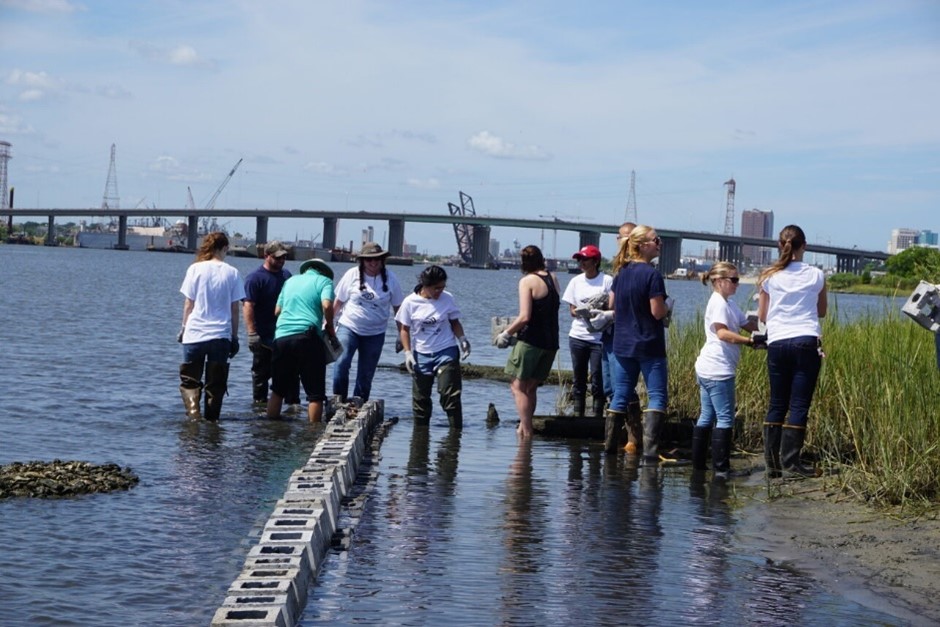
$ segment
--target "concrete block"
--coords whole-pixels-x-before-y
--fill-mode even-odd
[[[293,623],[289,623],[283,607],[267,606],[261,606],[254,608],[220,607],[216,612],[211,623],[211,627],[293,627]]]
[[[266,613],[264,618],[268,619],[270,610],[276,610],[281,609],[285,620],[285,624],[291,626],[296,625],[302,614],[302,608],[291,607],[288,595],[284,594],[253,594],[249,595],[235,595],[227,596],[223,602],[221,609],[238,610],[237,612],[226,612],[228,616],[257,617],[261,611]],[[229,621],[235,618],[228,618]],[[239,622],[233,624],[243,624]]]
[[[292,560],[297,560],[301,566],[307,568],[314,577],[319,566],[319,562],[311,544],[298,543],[294,544],[286,542],[262,543],[250,548],[246,562],[246,568],[250,560],[273,559],[289,559],[292,566],[296,563]]]

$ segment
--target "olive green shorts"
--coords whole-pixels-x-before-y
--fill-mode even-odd
[[[503,372],[521,380],[527,380],[534,379],[542,382],[547,379],[551,371],[555,356],[557,351],[542,349],[518,340],[514,345],[506,366]]]

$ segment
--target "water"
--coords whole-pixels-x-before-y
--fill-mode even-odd
[[[131,491],[59,500],[0,500],[0,612],[4,625],[208,625],[294,469],[309,456],[321,429],[302,420],[266,421],[252,414],[248,350],[235,358],[221,424],[187,424],[177,391],[180,350],[175,341],[183,307],[178,288],[191,257],[187,255],[0,245],[1,344],[6,353],[0,369],[0,463],[61,458],[131,466],[142,482]],[[407,418],[393,428],[382,450],[379,480],[348,555],[330,557],[313,594],[303,623],[381,622],[407,624],[450,622],[496,624],[651,622],[747,617],[782,619],[791,595],[800,594],[798,621],[827,618],[837,624],[898,622],[827,592],[803,575],[767,565],[733,540],[737,515],[709,485],[693,494],[685,473],[653,475],[604,461],[598,444],[535,441],[530,449],[518,448],[511,423],[514,412],[507,386],[474,380],[465,385],[466,430],[458,439],[438,424],[417,439]],[[507,353],[489,346],[489,316],[515,313],[516,272],[448,269],[473,349],[471,363],[503,364]],[[407,376],[380,369],[374,393],[387,401],[386,415],[409,416],[410,390]],[[679,303],[708,300],[702,284],[669,282]],[[488,402],[494,401],[503,417],[502,427],[487,431],[482,424]],[[555,390],[540,390],[540,408],[552,407]],[[393,268],[408,286],[419,268]],[[257,260],[230,259],[245,275]],[[384,362],[395,362],[390,333]]]

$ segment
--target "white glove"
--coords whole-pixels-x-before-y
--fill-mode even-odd
[[[465,361],[471,352],[471,347],[469,342],[465,336],[460,336],[462,337],[457,338],[461,353],[461,358]]]
[[[406,370],[413,375],[416,364],[416,361],[413,355],[412,351],[405,351],[405,364]]]
[[[508,347],[512,342],[512,336],[504,331],[497,335],[497,337],[494,343],[498,348],[503,349]]]
[[[594,332],[600,332],[604,330],[613,323],[614,317],[614,310],[603,310],[593,309],[591,312],[591,317],[587,324],[588,327]]]

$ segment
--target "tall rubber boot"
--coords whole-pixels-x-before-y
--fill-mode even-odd
[[[604,397],[602,395],[592,396],[592,414],[595,418],[599,418],[604,417],[605,401]]]
[[[733,428],[715,428],[712,433],[712,439],[711,444],[712,452],[713,468],[716,474],[728,475],[730,472],[730,457],[732,445],[733,433]]]
[[[200,409],[201,395],[203,385],[201,381],[202,376],[203,362],[185,362],[180,365],[179,370],[181,383],[179,387],[186,414],[191,419],[200,421],[202,417]]]
[[[782,474],[782,468],[780,455],[782,432],[782,423],[770,423],[764,422],[764,452],[767,475],[771,478],[779,478]]]
[[[646,462],[659,461],[658,448],[659,440],[665,416],[665,412],[658,410],[648,410],[643,413],[643,457]]]
[[[627,443],[625,449],[628,455],[635,455],[639,452],[642,442],[642,413],[639,401],[630,402],[627,409],[626,429],[627,433]]]
[[[605,453],[609,454],[613,454],[617,453],[620,446],[620,440],[626,416],[626,412],[608,409],[606,412],[605,429]]]
[[[450,427],[456,429],[462,429],[463,424],[461,395],[462,391],[462,381],[459,361],[448,361],[438,369],[438,388],[440,403],[447,416]]]
[[[413,375],[413,399],[412,401],[415,424],[429,425],[430,421],[432,406],[431,396],[433,388],[433,383],[434,379],[432,375],[424,375],[416,371]]]
[[[692,437],[692,449],[691,453],[692,461],[692,465],[695,470],[707,470],[707,455],[710,438],[711,427],[704,427],[694,426]]]
[[[224,394],[227,392],[227,382],[229,366],[226,362],[206,362],[206,368],[205,401],[204,418],[208,421],[218,421],[220,417]]]
[[[781,457],[782,464],[785,475],[800,478],[815,477],[816,473],[814,468],[803,467],[800,457],[805,438],[805,427],[801,427],[789,425],[785,425],[782,430]]]
[[[584,417],[586,400],[584,396],[573,396],[573,415],[576,417]]]

